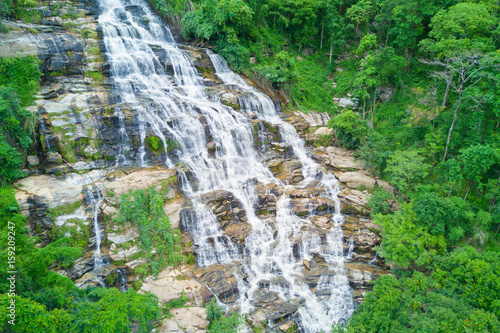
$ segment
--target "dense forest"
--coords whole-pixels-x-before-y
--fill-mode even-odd
[[[396,187],[396,193],[389,193],[380,188],[374,190],[369,201],[374,222],[383,227],[383,241],[378,253],[392,267],[392,274],[381,277],[346,326],[332,328],[337,332],[500,332],[500,3],[496,0],[459,1],[451,0],[351,0],[150,0],[158,12],[180,30],[187,42],[210,47],[226,58],[231,67],[281,97],[284,110],[327,112],[333,116],[330,125],[336,132],[332,137],[325,137],[322,143],[355,150],[357,158],[378,175]],[[0,60],[0,182],[1,258],[8,257],[8,231],[16,231],[19,278],[17,309],[30,315],[17,314],[32,331],[47,329],[56,332],[65,327],[82,332],[103,331],[120,323],[127,332],[131,317],[144,333],[162,316],[153,295],[141,295],[132,290],[123,294],[114,289],[77,289],[70,280],[48,270],[67,267],[83,250],[64,237],[44,248],[35,247],[36,240],[25,236],[25,219],[20,215],[9,184],[22,176],[23,160],[35,140],[32,115],[23,109],[33,102],[41,76],[36,58]],[[24,8],[35,5],[22,1],[1,0],[1,16],[26,19]],[[0,277],[1,304],[7,303],[7,261],[2,259]],[[212,317],[221,318],[220,310],[213,306]],[[0,313],[5,319],[7,309],[2,304]],[[12,329],[3,322],[2,331]],[[214,333],[230,329],[218,327]],[[28,316],[37,315],[35,323]]]

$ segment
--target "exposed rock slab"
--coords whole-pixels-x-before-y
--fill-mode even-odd
[[[115,205],[119,202],[122,195],[127,193],[132,190],[133,191],[141,189],[145,189],[151,186],[156,187],[160,186],[161,190],[161,182],[168,180],[176,175],[176,170],[159,168],[150,168],[138,170],[120,178],[118,178],[113,182],[107,183],[103,188],[103,194],[108,202]]]
[[[157,330],[158,333],[176,333],[180,332],[199,333],[205,333],[207,327],[209,323],[207,315],[207,309],[200,307],[189,307],[185,308],[174,308],[169,311],[173,316],[173,318],[164,320],[161,325]]]
[[[199,306],[203,305],[202,290],[203,286],[198,282],[189,278],[185,278],[183,272],[187,269],[184,267],[179,270],[170,268],[159,273],[157,279],[151,278],[146,279],[141,288],[142,291],[152,293],[158,296],[160,302],[164,303],[181,297],[183,290],[186,294],[186,298],[191,298],[192,303]]]

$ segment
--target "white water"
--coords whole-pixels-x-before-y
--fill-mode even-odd
[[[174,140],[179,147],[175,154],[165,155],[165,163],[169,168],[180,162],[197,182],[193,189],[185,174],[180,174],[184,194],[191,200],[194,213],[183,217],[183,222],[194,241],[197,251],[197,265],[208,266],[216,263],[229,264],[233,261],[242,261],[247,278],[238,280],[240,310],[245,313],[253,311],[254,294],[262,281],[269,281],[269,289],[276,292],[284,301],[299,303],[300,326],[304,332],[330,331],[332,324],[347,320],[354,310],[351,293],[343,263],[343,241],[340,226],[343,221],[337,196],[339,189],[338,182],[331,174],[323,173],[308,155],[303,142],[292,125],[281,120],[275,107],[270,99],[250,86],[230,70],[224,60],[215,54],[209,54],[218,75],[231,88],[248,93],[239,99],[242,113],[224,105],[212,94],[207,94],[197,71],[184,51],[178,48],[170,32],[143,1],[101,0],[102,14],[98,20],[102,27],[115,90],[134,111],[138,130],[137,137],[140,147],[135,157],[130,153],[132,140],[126,135],[122,110],[114,109],[122,125],[120,132],[120,164],[134,163],[148,165],[145,147],[147,136],[157,136],[166,148],[168,140]],[[255,213],[257,198],[254,187],[255,180],[265,184],[272,182],[285,186],[285,191],[291,187],[273,176],[254,148],[252,125],[246,117],[252,114],[262,120],[278,125],[284,142],[291,146],[297,159],[302,164],[303,186],[320,179],[319,187],[326,189],[328,196],[336,202],[336,209],[331,221],[334,225],[323,244],[317,235],[303,230],[303,225],[311,225],[311,221],[297,217],[290,209],[290,199],[285,194],[277,199],[277,234],[269,224],[259,219]],[[253,231],[245,240],[245,249],[242,255],[228,237],[224,235],[213,212],[202,203],[201,195],[215,190],[229,190],[242,204]],[[302,259],[310,259],[315,252],[323,256],[334,274],[320,278],[321,288],[329,288],[331,296],[316,296],[302,279]],[[211,157],[207,149],[207,140],[201,119],[202,115],[208,125],[216,148],[215,157]],[[174,76],[167,75],[157,56],[158,51],[164,52],[174,71]],[[304,239],[299,249],[299,259],[294,254],[291,239]],[[141,17],[134,17],[127,6],[139,11]],[[150,21],[144,26],[144,18]],[[287,283],[272,283],[278,280]]]
[[[91,217],[92,219],[95,237],[95,245],[96,247],[93,254],[94,260],[94,270],[97,270],[105,265],[102,258],[101,253],[101,246],[102,236],[98,220],[99,211],[104,199],[101,194],[101,191],[98,186],[91,185],[84,190],[85,199],[87,206],[91,207],[93,212]]]

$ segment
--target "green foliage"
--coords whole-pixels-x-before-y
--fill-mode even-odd
[[[213,333],[235,333],[242,320],[242,317],[236,313],[234,313],[231,315],[224,315],[222,312],[223,309],[217,305],[215,298],[213,298],[207,307],[207,316],[210,322],[208,328],[208,332]]]
[[[374,216],[379,213],[388,214],[390,210],[390,205],[389,200],[393,199],[393,195],[385,190],[379,186],[375,186],[373,193],[369,197],[367,205],[371,210],[371,215]]]
[[[149,188],[146,190],[129,191],[129,193],[122,196],[119,208],[120,214],[114,218],[115,222],[120,224],[128,222],[139,228],[139,248],[146,252],[146,256],[148,260],[148,267],[154,275],[158,275],[161,270],[167,265],[177,265],[186,261],[186,258],[180,254],[180,236],[177,230],[171,230],[169,220],[163,208],[164,204],[164,197],[153,188]],[[150,253],[154,249],[156,253]]]
[[[14,89],[18,95],[21,106],[26,106],[32,103],[34,99],[34,94],[38,91],[41,74],[39,67],[40,62],[35,56],[29,56],[25,58],[0,58],[0,85],[8,86]]]
[[[364,135],[366,133],[367,127],[364,121],[360,119],[359,115],[350,110],[348,110],[343,112],[336,117],[330,120],[329,127],[335,129],[335,136],[341,146],[350,149],[354,149],[359,146]]]
[[[0,331],[5,332],[81,332],[150,332],[154,325],[162,317],[157,297],[151,294],[138,294],[133,290],[122,293],[115,288],[79,290],[70,279],[55,272],[50,269],[66,269],[72,265],[73,261],[81,256],[82,249],[71,245],[71,239],[64,237],[44,247],[35,246],[34,239],[29,237],[25,226],[26,220],[20,213],[14,194],[14,190],[10,188],[0,187],[0,266],[0,315],[7,319],[8,307],[11,298],[7,294],[9,287],[7,278],[9,269],[7,265],[9,254],[8,236],[15,232],[16,272],[16,326],[11,325],[5,320],[0,321]]]
[[[184,307],[187,301],[186,295],[184,291],[182,291],[181,296],[179,299],[172,299],[172,300],[165,303],[164,304],[162,310],[166,317],[167,318],[171,318],[174,316],[169,311],[173,308],[179,308]]]
[[[382,234],[383,238],[379,253],[389,261],[394,261],[398,266],[407,267],[414,264],[420,266],[425,266],[431,264],[434,257],[446,249],[446,241],[442,235],[433,235],[429,232],[428,227],[417,225],[417,215],[410,204],[403,203],[400,210],[391,215],[385,215],[379,214],[375,216],[374,223],[381,225],[384,228]]]
[[[432,29],[428,35],[433,38],[421,41],[421,47],[432,52],[448,55],[465,50],[474,50],[484,52],[492,51],[495,47],[494,42],[491,38],[491,32],[496,25],[495,18],[485,4],[477,3],[467,3],[465,2],[454,5],[446,10],[442,9],[433,17],[430,26]]]
[[[430,166],[423,161],[426,160],[415,151],[408,150],[406,151],[397,151],[392,155],[388,159],[386,171],[389,175],[391,182],[402,194],[406,195],[412,189],[415,184],[427,176],[430,168]]]
[[[221,1],[207,0],[203,1],[198,9],[189,13],[182,19],[181,24],[183,28],[183,34],[187,37],[201,38],[209,40],[212,39],[224,39],[228,45],[235,44],[238,40],[238,36],[244,33],[248,30],[252,18],[253,12],[243,0],[221,0]]]
[[[34,131],[34,124],[35,118],[31,113],[23,108],[33,102],[34,96],[39,87],[40,71],[38,67],[39,61],[34,57],[30,57],[24,58],[0,58],[0,175],[0,184],[9,183],[22,176],[21,169],[24,162],[23,158],[33,141],[31,137]]]
[[[101,73],[97,71],[87,71],[85,74],[85,75],[93,80],[98,83],[102,82],[103,81],[103,77],[102,73]]]
[[[351,332],[466,332],[500,332],[500,323],[494,314],[484,309],[475,307],[457,295],[452,293],[445,289],[435,289],[433,280],[426,277],[420,272],[414,272],[412,277],[398,279],[393,276],[385,275],[378,279],[372,292],[367,294],[364,302],[360,306],[348,325],[346,331]]]
[[[494,149],[487,145],[475,145],[461,150],[461,153],[459,157],[463,164],[463,173],[465,178],[469,180],[474,181],[479,183],[486,175],[486,173],[490,168],[493,165],[498,161],[498,156]]]
[[[76,211],[81,205],[81,201],[74,201],[76,202],[65,205],[47,209],[47,215],[53,219],[58,216],[71,214],[72,213]]]

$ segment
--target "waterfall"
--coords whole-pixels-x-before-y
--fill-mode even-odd
[[[203,80],[185,51],[177,46],[170,31],[151,10],[144,0],[99,0],[102,12],[100,19],[114,90],[134,112],[135,133],[139,149],[134,156],[130,151],[130,138],[126,135],[122,111],[115,107],[115,112],[120,121],[120,163],[135,163],[141,166],[150,164],[145,150],[148,137],[154,136],[160,139],[165,149],[165,166],[181,165],[179,182],[185,196],[191,203],[191,213],[182,215],[182,223],[193,239],[196,248],[198,266],[207,266],[217,263],[229,265],[233,262],[243,264],[244,276],[237,276],[239,292],[238,306],[242,314],[253,311],[255,294],[264,284],[283,300],[298,305],[299,326],[303,332],[331,331],[332,324],[345,322],[354,310],[351,292],[344,266],[342,224],[343,220],[337,195],[340,190],[338,182],[333,175],[322,170],[309,156],[303,142],[294,127],[281,119],[273,102],[230,70],[225,61],[218,55],[208,52],[217,74],[228,88],[244,93],[239,96],[240,110],[236,110],[221,103],[217,94],[206,92]],[[286,194],[294,188],[273,175],[254,146],[253,124],[248,120],[255,117],[277,127],[284,142],[293,149],[294,158],[299,161],[304,179],[298,186],[303,187],[313,184],[325,190],[324,195],[336,203],[331,220],[332,226],[324,240],[304,227],[312,226],[309,216],[303,219],[292,212],[290,197]],[[215,215],[203,201],[203,195],[218,190],[230,192],[240,203],[253,230],[245,239],[245,247],[243,252],[223,232]],[[283,194],[277,197],[275,229],[257,216],[255,210],[258,200],[255,187],[256,182],[267,184],[273,183],[284,188]],[[309,259],[314,255],[322,256],[330,269],[331,274],[320,277],[320,288],[328,289],[329,293],[314,293],[302,277],[302,259]],[[174,151],[167,153],[167,142],[175,142],[177,147]],[[295,251],[291,239],[301,239],[301,245]],[[212,155],[206,147],[209,142],[216,148]],[[183,170],[189,170],[189,176]]]
[[[91,207],[92,211],[92,217],[93,226],[95,237],[95,248],[93,256],[94,258],[94,270],[98,269],[105,265],[102,258],[101,253],[101,246],[102,236],[98,220],[99,211],[104,199],[99,188],[91,185],[84,190],[84,194],[86,203],[88,207]]]

